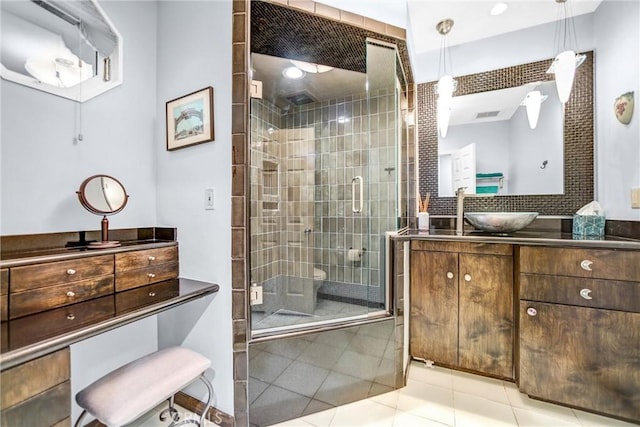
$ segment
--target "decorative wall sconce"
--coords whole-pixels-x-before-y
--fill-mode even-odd
[[[621,123],[626,125],[630,123],[633,114],[634,106],[634,91],[628,92],[619,96],[614,103],[614,112],[618,121]]]

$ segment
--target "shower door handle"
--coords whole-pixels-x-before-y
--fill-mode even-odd
[[[363,194],[363,176],[357,176],[352,179],[352,209],[353,213],[358,213],[362,212],[363,208],[364,201]],[[359,186],[359,204],[356,208],[356,187]]]

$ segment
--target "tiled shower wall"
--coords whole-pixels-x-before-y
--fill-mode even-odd
[[[283,273],[280,267],[281,255],[281,247],[280,234],[282,230],[283,220],[280,208],[282,201],[280,197],[280,189],[275,191],[273,182],[279,183],[280,151],[280,144],[277,139],[281,125],[281,110],[266,100],[252,98],[250,110],[250,176],[251,200],[250,204],[251,256],[251,282],[260,283],[278,276]],[[265,165],[274,169],[265,171]]]
[[[326,272],[328,282],[320,292],[359,299],[366,298],[366,292],[334,284],[363,284],[380,285],[380,239],[386,230],[396,229],[396,128],[395,92],[391,89],[378,91],[367,98],[365,93],[349,95],[343,98],[303,105],[291,109],[282,118],[282,126],[288,129],[313,129],[315,137],[314,213],[313,234],[315,267]],[[357,175],[364,178],[364,208],[362,213],[353,213],[352,181]],[[360,262],[349,261],[346,256],[350,248],[364,251]]]

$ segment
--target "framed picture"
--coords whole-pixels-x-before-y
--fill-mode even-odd
[[[214,140],[213,101],[213,87],[207,87],[200,90],[170,101],[166,103],[166,116],[167,150],[171,151],[189,146]]]

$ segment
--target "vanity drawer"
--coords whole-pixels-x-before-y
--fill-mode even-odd
[[[3,269],[0,269],[0,321],[4,321],[8,320],[8,294],[9,276],[9,272],[7,268]]]
[[[108,275],[75,282],[46,287],[24,292],[13,292],[10,296],[10,305],[9,316],[11,319],[80,302],[114,293],[114,275]]]
[[[453,242],[422,240],[412,240],[410,244],[411,246],[411,250],[421,250],[441,252],[452,252],[473,253],[510,256],[513,255],[513,246],[509,244],[482,243]]]
[[[115,313],[114,296],[109,295],[80,303],[19,318],[8,322],[8,343],[11,348],[17,348],[37,342],[77,328],[82,325],[112,318]]]
[[[179,280],[176,279],[142,287],[127,291],[117,293],[115,296],[116,314],[121,314],[137,308],[142,307],[175,297],[179,296]]]
[[[116,272],[116,282],[115,287],[117,292],[167,280],[175,278],[178,276],[178,262],[166,264],[120,272]]]
[[[10,293],[30,290],[61,283],[66,283],[75,282],[93,277],[113,274],[114,268],[114,264],[113,255],[104,255],[71,260],[46,263],[10,268]]]
[[[522,273],[520,277],[519,299],[526,300],[555,303],[587,307],[608,309],[632,312],[640,312],[640,282],[636,282],[578,278],[573,277],[542,275],[528,274]]]
[[[520,250],[520,272],[604,279],[635,281],[640,282],[640,251],[627,251],[621,250],[597,249],[556,248],[523,246]]]
[[[178,261],[178,248],[174,245],[173,247],[161,248],[121,253],[115,255],[115,271],[120,272],[169,263],[173,263]]]
[[[70,356],[69,347],[66,348],[6,370],[2,371],[1,378],[2,387],[0,391],[0,408],[3,412],[10,407],[16,405],[53,387],[70,379]],[[2,423],[2,425],[12,425],[6,424]]]

